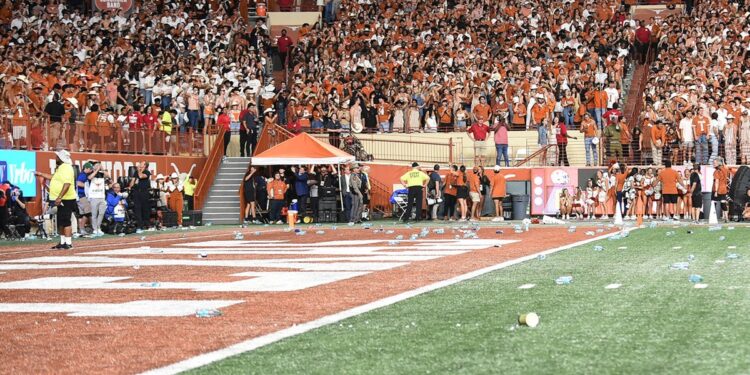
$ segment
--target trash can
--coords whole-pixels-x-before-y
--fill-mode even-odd
[[[530,199],[530,195],[512,195],[512,213],[511,220],[522,220],[527,218],[527,212],[529,205]]]
[[[711,197],[712,193],[710,192],[703,192],[702,195],[702,201],[703,199],[702,208],[703,210],[702,215],[702,219],[707,220],[709,219],[710,212],[712,201],[711,202]],[[721,217],[719,212],[720,208],[721,207],[717,206],[717,218]]]

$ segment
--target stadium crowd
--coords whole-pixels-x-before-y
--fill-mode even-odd
[[[164,138],[168,153],[177,153],[178,132],[202,132],[212,123],[240,133],[241,154],[249,153],[257,141],[258,125],[277,122],[296,133],[305,129],[341,128],[369,132],[409,132],[468,131],[481,152],[494,139],[499,163],[507,165],[507,130],[537,130],[539,146],[554,145],[548,164],[567,165],[567,140],[580,133],[584,140],[587,164],[595,165],[606,158],[627,158],[632,162],[661,164],[662,154],[678,165],[694,156],[704,165],[721,153],[729,162],[746,162],[750,151],[748,37],[747,4],[703,1],[689,15],[682,13],[637,23],[618,1],[453,1],[343,1],[325,9],[326,25],[302,25],[294,41],[285,31],[274,41],[262,19],[248,26],[234,8],[224,6],[213,12],[207,2],[147,1],[133,14],[81,13],[54,2],[25,0],[0,4],[3,60],[0,64],[2,91],[0,104],[13,126],[1,137],[5,147],[27,137],[32,147],[96,151],[109,148],[116,137],[143,147],[154,138]],[[625,74],[634,56],[643,59],[648,46],[660,49],[646,88],[645,120],[631,130],[620,109]],[[276,55],[288,74],[288,82],[273,82],[272,62]],[[50,118],[49,130],[34,124],[27,135],[28,118],[44,113]]]
[[[724,158],[729,165],[747,164],[750,159],[750,6],[746,2],[703,1],[689,14],[684,13],[670,15],[660,22],[661,33],[658,37],[659,53],[651,69],[644,95],[645,103],[638,146],[646,164],[661,165],[664,158],[676,165],[692,161],[705,165],[720,157]]]

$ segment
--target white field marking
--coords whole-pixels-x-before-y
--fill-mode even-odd
[[[699,289],[703,289],[708,287],[708,284],[698,283],[697,282],[694,286],[694,288]]]
[[[299,259],[290,260],[282,259],[229,260],[191,259],[168,259],[164,258],[154,259],[129,258],[93,257],[69,256],[60,256],[58,257],[42,257],[21,259],[0,263],[0,269],[4,270],[23,269],[34,269],[41,264],[50,263],[59,263],[67,266],[74,262],[79,262],[92,264],[100,262],[102,268],[122,265],[131,266],[135,265],[146,266],[178,266],[211,267],[282,268],[297,269],[303,271],[380,271],[398,267],[408,264],[408,262],[347,262],[325,263],[313,263],[299,262]]]
[[[188,248],[152,248],[148,249],[134,248],[80,253],[75,255],[149,255],[160,254],[165,255],[196,254],[204,252],[210,255],[281,255],[285,256],[298,255],[360,255],[362,259],[371,259],[370,256],[395,256],[402,260],[406,259],[411,256],[416,257],[438,257],[463,254],[470,250],[432,250],[414,251],[410,250],[400,251],[381,251],[384,250],[392,250],[396,247],[380,247],[378,248],[363,248],[329,249],[323,249],[315,248],[308,251],[296,250],[289,251],[285,250],[242,250],[230,248],[192,249]],[[161,251],[161,253],[155,253],[155,251]],[[398,247],[398,249],[403,249],[403,247]],[[299,260],[306,259],[301,257]]]
[[[610,284],[606,286],[605,285],[605,289],[617,289],[621,287],[623,285],[618,283],[612,283],[614,284]]]
[[[147,283],[137,282],[117,282],[130,279],[131,277],[51,277],[6,282],[0,283],[0,289],[11,290],[83,290],[90,289],[105,290],[186,289],[198,292],[277,292],[295,291],[318,286],[368,274],[370,272],[244,272],[231,275],[237,277],[243,277],[244,279],[231,282],[160,282],[158,286],[151,286]]]
[[[356,240],[334,241],[307,243],[291,243],[281,242],[270,243],[267,241],[238,240],[214,241],[208,241],[196,243],[188,243],[180,244],[180,246],[189,247],[209,248],[214,247],[227,248],[225,247],[240,248],[247,247],[253,249],[264,248],[264,246],[270,250],[307,248],[310,247],[354,247],[358,248],[379,243],[387,243],[388,241],[395,240],[394,236],[385,238],[368,240]],[[491,246],[495,244],[507,244],[521,241],[519,240],[483,239],[438,239],[420,238],[416,240],[410,240],[408,236],[404,235],[404,239],[399,240],[402,246],[411,246],[421,248],[429,248],[449,246],[454,246],[458,248],[465,246],[473,246],[482,245]]]
[[[535,287],[535,284],[524,284],[520,286],[519,285],[518,289],[530,289]]]
[[[194,242],[182,244],[183,246],[190,247],[226,247],[230,246],[234,247],[251,246],[267,246],[290,247],[305,247],[310,246],[313,244],[295,243],[291,243],[287,240],[217,240],[215,241]],[[315,245],[322,246],[358,246],[372,244],[389,240],[372,239],[374,240],[355,240],[333,241],[316,243]],[[295,236],[295,234],[290,232],[289,236]],[[243,232],[244,236],[248,234]]]
[[[163,367],[144,372],[143,375],[160,375],[175,374],[197,368],[223,359],[268,345],[286,338],[305,333],[314,329],[377,309],[392,305],[410,298],[474,278],[479,276],[533,259],[542,254],[546,255],[594,242],[611,236],[621,232],[617,231],[570,244],[514,259],[481,269],[470,272],[453,278],[428,285],[350,309],[265,335],[247,340],[216,351],[206,353]],[[626,231],[634,230],[630,228]]]
[[[217,309],[244,302],[243,300],[140,300],[122,303],[0,303],[0,313],[68,313],[68,316],[81,317],[175,317],[194,315],[197,309]]]

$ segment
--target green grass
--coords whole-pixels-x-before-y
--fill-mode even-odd
[[[748,269],[750,228],[710,232],[705,228],[691,228],[695,233],[687,235],[688,228],[660,228],[633,231],[629,238],[617,241],[599,241],[606,249],[597,253],[592,244],[550,255],[544,260],[533,260],[417,297],[328,326],[192,371],[196,374],[278,373],[283,374],[415,374],[421,373],[504,374],[738,374],[750,372],[750,297],[750,273]],[[542,323],[534,329],[514,325],[518,314],[532,311],[539,314]],[[668,270],[668,264],[687,260],[690,254],[696,255],[688,271]],[[704,276],[707,289],[694,289],[687,277],[694,272]],[[566,286],[555,285],[553,279],[561,275],[573,275],[573,284]],[[715,264],[728,252],[740,253],[742,258]],[[608,290],[603,287],[612,283],[624,284],[620,289]],[[527,283],[537,284],[533,289],[519,290],[518,286]],[[666,231],[677,231],[677,236],[666,237]],[[737,250],[727,250],[728,245],[737,245]]]

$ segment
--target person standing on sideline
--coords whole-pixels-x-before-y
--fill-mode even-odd
[[[103,236],[103,232],[101,230],[101,225],[103,221],[107,207],[106,196],[106,186],[105,179],[110,177],[107,171],[101,170],[101,163],[98,162],[94,164],[93,171],[93,176],[90,180],[89,184],[88,193],[89,202],[91,207],[91,223],[93,231],[92,236],[95,237]]]
[[[71,217],[76,207],[76,198],[77,194],[74,186],[76,179],[69,151],[64,150],[56,151],[56,168],[53,175],[40,172],[35,172],[35,176],[41,177],[50,180],[49,189],[49,195],[50,205],[57,206],[57,220],[58,232],[60,235],[60,243],[52,248],[65,250],[72,249],[72,226]]]
[[[184,183],[184,191],[183,193],[187,202],[187,210],[194,210],[194,194],[197,184],[197,179],[193,175],[189,175],[187,179]]]
[[[248,104],[247,108],[240,113],[240,156],[244,158],[246,156],[251,157],[254,150],[254,144],[252,141],[253,136],[257,139],[255,124],[256,119],[255,112],[255,106],[252,102]]]
[[[690,177],[690,183],[689,194],[691,194],[691,218],[696,225],[700,219],[700,215],[703,206],[702,187],[700,171],[701,171],[700,164],[694,162]]]
[[[675,206],[677,202],[677,197],[678,193],[677,184],[681,182],[680,174],[672,168],[671,160],[667,159],[664,162],[665,168],[659,171],[657,179],[662,183],[662,193],[664,208],[665,220],[675,216]]]
[[[438,164],[435,164],[433,170],[429,175],[429,181],[427,186],[428,198],[433,200],[433,204],[428,206],[429,220],[438,220],[437,211],[439,207],[442,200],[442,181],[441,177],[439,173],[440,167]]]
[[[282,70],[286,69],[287,65],[287,59],[288,53],[290,48],[294,43],[291,38],[287,36],[287,30],[282,28],[281,35],[277,40],[277,44]]]
[[[170,181],[165,184],[166,189],[169,194],[168,203],[168,208],[172,211],[177,212],[177,223],[178,227],[182,227],[183,207],[184,184],[180,181],[179,176],[176,172],[173,172],[170,177]]]
[[[79,218],[78,219],[78,233],[74,236],[87,236],[86,226],[87,222],[91,217],[91,206],[87,196],[88,187],[90,179],[94,177],[93,163],[87,161],[83,166],[83,170],[78,175],[76,179],[76,189],[78,197],[77,205]]]
[[[282,179],[281,172],[275,172],[273,180],[267,185],[267,189],[270,200],[269,218],[271,223],[282,224],[281,215],[281,211],[285,201],[285,196],[287,189],[287,185]]]
[[[503,201],[506,195],[506,176],[500,173],[501,168],[499,165],[495,165],[494,170],[494,174],[490,181],[490,188],[491,194],[495,207],[496,217],[491,220],[494,222],[499,222],[504,221],[503,205]],[[515,175],[511,174],[507,177],[512,177]]]
[[[723,158],[717,156],[713,161],[713,165],[715,169],[713,175],[712,197],[712,201],[719,202],[724,222],[728,222],[728,206],[727,197],[729,186],[730,173],[727,167],[725,166]]]
[[[307,202],[309,194],[308,179],[308,175],[306,167],[301,166],[295,171],[296,168],[292,167],[292,171],[296,173],[295,186],[295,191],[297,196],[298,206],[298,211],[299,213],[297,223],[300,223],[302,218],[306,217],[307,211]]]
[[[508,146],[508,135],[507,116],[507,112],[500,112],[500,114],[494,117],[494,126],[492,130],[494,131],[494,140],[496,148],[496,165],[500,165],[503,158],[506,167],[509,167]]]
[[[412,205],[415,205],[415,220],[420,221],[422,217],[422,212],[423,190],[430,179],[430,177],[419,169],[419,164],[414,162],[410,171],[401,176],[401,183],[407,187],[408,191],[406,212],[405,213],[402,220],[404,222],[408,222],[411,217]]]
[[[131,181],[130,188],[133,193],[134,205],[134,213],[136,218],[137,228],[137,233],[139,233],[150,228],[150,213],[151,209],[149,199],[151,184],[151,174],[148,169],[148,162],[142,162],[136,164],[136,176]]]
[[[352,224],[361,223],[363,207],[363,181],[360,173],[361,171],[359,164],[352,165],[352,171],[349,178],[349,185],[351,196],[351,209],[349,217],[349,223]]]

